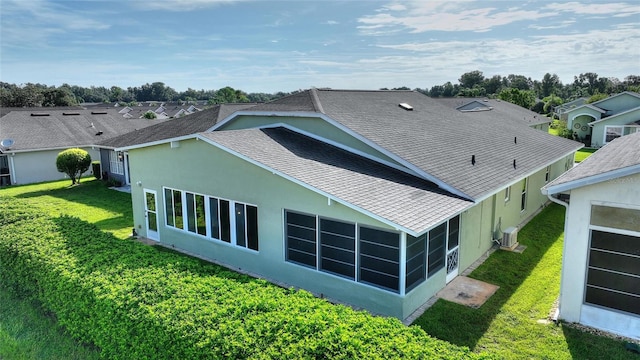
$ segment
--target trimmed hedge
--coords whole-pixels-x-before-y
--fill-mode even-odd
[[[179,359],[210,358],[292,358],[371,359],[416,358],[471,359],[487,357],[430,337],[418,327],[406,327],[396,319],[377,317],[339,305],[333,305],[306,292],[283,289],[273,285],[185,255],[116,238],[79,219],[65,216],[54,218],[31,209],[27,200],[0,197],[3,209],[0,213],[0,285],[28,297],[37,299],[75,338],[100,347],[102,356],[112,359],[153,358]]]

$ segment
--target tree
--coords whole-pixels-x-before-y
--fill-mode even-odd
[[[502,100],[507,101],[528,109],[531,109],[535,104],[535,96],[532,90],[521,90],[514,88],[509,88],[501,91],[498,96]]]
[[[544,103],[543,111],[547,114],[552,113],[556,107],[562,104],[563,104],[563,99],[553,94],[550,95],[542,99],[543,104]]]
[[[156,113],[150,110],[146,112],[145,113],[143,116],[145,119],[156,119],[157,117]]]
[[[478,70],[474,70],[476,71],[469,72],[462,74],[459,79],[460,87],[463,88],[473,88],[477,85],[481,85],[485,79],[482,72]]]
[[[56,159],[56,166],[58,171],[65,173],[71,178],[73,186],[79,180],[82,173],[86,172],[91,164],[91,157],[87,151],[77,148],[71,148],[73,149],[68,149],[59,153]]]
[[[556,95],[560,92],[558,90],[562,85],[558,76],[555,74],[546,73],[543,78],[541,84],[541,93],[539,94],[541,98],[547,97],[551,95]]]

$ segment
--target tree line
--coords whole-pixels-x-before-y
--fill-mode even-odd
[[[0,106],[7,107],[37,107],[60,106],[76,106],[83,103],[110,103],[133,104],[146,101],[205,101],[209,104],[255,102],[267,102],[291,94],[282,92],[272,93],[246,93],[228,86],[217,90],[197,90],[189,88],[185,91],[179,92],[161,82],[148,83],[140,86],[124,88],[113,86],[109,88],[101,86],[82,87],[75,85],[64,84],[59,87],[36,83],[30,83],[18,85],[0,82]]]
[[[630,75],[621,80],[611,77],[602,77],[592,72],[582,73],[574,77],[574,82],[564,85],[556,74],[546,73],[541,80],[533,80],[529,77],[512,74],[506,76],[496,75],[486,78],[482,71],[476,70],[461,75],[456,84],[449,82],[423,89],[419,88],[412,89],[432,97],[484,97],[497,98],[514,103],[540,113],[549,113],[557,105],[585,96],[592,102],[613,94],[625,91],[640,92],[640,75]],[[278,92],[274,93],[248,93],[227,86],[217,90],[197,90],[189,88],[185,91],[179,92],[161,82],[148,83],[143,85],[124,89],[114,85],[109,88],[92,86],[87,88],[75,85],[64,84],[58,87],[31,83],[18,85],[0,82],[0,106],[8,107],[72,106],[84,103],[111,103],[132,104],[145,101],[205,101],[209,104],[253,102],[257,103],[270,101],[293,93]],[[398,87],[393,90],[413,90],[407,87]]]

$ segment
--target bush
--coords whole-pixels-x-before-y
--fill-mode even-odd
[[[59,153],[56,159],[56,166],[58,171],[66,173],[72,179],[72,184],[76,184],[82,174],[87,171],[91,163],[91,157],[87,151],[77,148],[68,149]]]
[[[77,218],[64,216],[56,218],[41,214],[31,208],[25,199],[0,198],[4,205],[0,217],[0,261],[3,270],[0,280],[2,284],[26,296],[39,300],[75,338],[100,347],[103,357],[117,359],[146,358],[327,358],[348,359],[433,358],[454,359],[487,357],[430,337],[418,327],[405,327],[396,319],[377,317],[339,305],[333,305],[306,292],[280,288],[264,281],[236,273],[222,267],[164,249],[146,246],[136,242],[118,239]]]

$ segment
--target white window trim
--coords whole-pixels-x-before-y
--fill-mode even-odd
[[[245,238],[245,246],[238,245],[237,240],[235,213],[235,203],[245,205],[245,218],[246,216],[246,206],[252,206],[258,209],[257,205],[249,203],[231,200],[225,198],[169,187],[163,187],[163,210],[166,219],[166,206],[165,189],[180,191],[182,204],[182,221],[183,229],[173,226],[167,225],[166,220],[163,224],[165,227],[220,244],[227,246],[232,246],[237,249],[243,249],[255,253],[260,251],[248,248],[248,238]],[[229,201],[229,209],[230,243],[216,237],[212,237],[211,220],[211,215],[209,201],[213,199]],[[196,226],[196,232],[192,232],[188,230],[188,225],[187,202],[186,193],[204,196],[205,206],[206,235],[197,234],[197,223]],[[248,236],[248,223],[245,219],[245,237]],[[258,248],[260,248],[259,243],[258,239]],[[219,213],[218,220],[220,220]],[[195,204],[195,195],[194,202]],[[174,220],[175,223],[175,215]]]
[[[511,193],[511,188],[509,185],[506,189],[505,187],[504,196],[504,202],[506,203],[510,201]]]
[[[528,178],[524,178],[524,185],[520,195],[521,201],[521,213],[525,212],[527,208],[527,196],[529,183]]]
[[[122,152],[118,152],[114,150],[114,151],[109,152],[109,156],[110,172],[114,174],[120,175],[124,175],[124,155]],[[123,158],[123,159],[122,163],[119,159],[119,156],[122,154]]]

